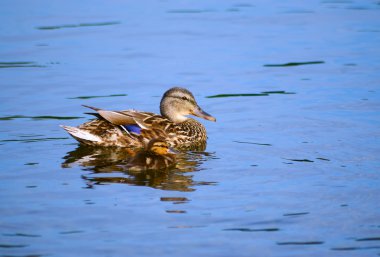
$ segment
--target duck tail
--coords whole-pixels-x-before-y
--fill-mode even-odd
[[[61,127],[65,130],[74,138],[78,141],[82,143],[89,144],[95,144],[101,142],[101,138],[93,134],[88,131],[75,127],[60,125],[60,127]]]
[[[102,109],[94,107],[93,106],[85,105],[83,104],[82,106],[96,111],[100,111]]]

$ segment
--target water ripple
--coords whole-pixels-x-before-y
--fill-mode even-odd
[[[19,139],[8,139],[0,140],[0,142],[18,142],[27,143],[40,142],[44,141],[61,140],[65,140],[70,138],[68,137],[51,137],[47,138],[37,138]],[[33,165],[38,163],[28,163],[24,165]]]
[[[277,242],[277,245],[319,245],[325,243],[322,241],[297,241],[293,242]]]
[[[42,120],[64,120],[80,119],[84,117],[70,116],[54,116],[48,115],[38,116],[34,116],[16,115],[10,115],[12,116],[8,116],[0,117],[0,121],[2,120],[6,120],[23,119]]]
[[[36,29],[43,30],[53,30],[67,28],[73,28],[84,27],[103,26],[116,25],[121,23],[122,22],[115,21],[111,21],[109,22],[100,22],[88,23],[70,24],[59,25],[51,26],[42,26],[36,27]]]
[[[14,245],[16,244],[0,244],[0,248],[23,248],[28,246],[29,245],[20,244]]]
[[[281,230],[278,228],[266,228],[258,229],[242,228],[231,228],[229,229],[224,229],[224,231],[233,231],[250,232],[275,232]]]
[[[25,62],[24,61],[20,62],[0,62],[0,68],[14,68],[31,67],[36,67],[41,68],[46,67],[45,65],[41,65],[34,62],[28,62],[30,61]]]
[[[380,237],[370,237],[366,238],[361,238],[355,240],[357,241],[380,241]]]
[[[245,141],[233,141],[233,142],[245,144],[251,144],[263,146],[272,146],[272,144],[262,143],[249,142]]]
[[[310,213],[308,212],[301,212],[297,213],[288,213],[282,215],[284,216],[293,216],[306,215]]]
[[[230,97],[241,97],[258,96],[268,96],[272,94],[296,94],[293,92],[288,92],[284,91],[280,90],[282,91],[266,91],[259,93],[251,93],[233,94],[220,94],[208,96],[205,98],[213,98]]]
[[[41,237],[41,235],[30,234],[20,233],[15,233],[13,234],[4,234],[2,235],[6,236],[15,237],[13,236],[17,237]]]
[[[66,99],[86,99],[101,98],[116,97],[127,96],[127,94],[111,94],[111,95],[95,96],[85,96],[71,97]]]
[[[361,250],[378,249],[380,249],[380,246],[370,246],[366,247],[341,247],[331,248],[331,250],[340,251],[346,251]]]
[[[309,62],[292,62],[281,64],[266,64],[262,66],[267,67],[286,67],[293,66],[308,65],[319,64],[323,64],[326,62],[322,61],[311,61]]]

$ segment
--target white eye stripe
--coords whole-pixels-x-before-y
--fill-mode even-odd
[[[186,97],[187,96],[179,96],[173,95],[175,96],[168,96],[170,97],[182,100],[187,101],[193,104],[196,104],[194,99]]]
[[[188,100],[190,99],[185,96],[183,96],[177,95],[179,96],[176,95],[174,96],[169,96],[171,97],[184,100]]]

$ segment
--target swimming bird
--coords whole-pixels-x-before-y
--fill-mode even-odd
[[[176,159],[175,154],[169,152],[169,147],[168,143],[161,139],[153,139],[148,142],[146,149],[139,151],[128,163],[126,167],[131,171],[135,171],[156,170],[165,169],[170,167],[174,167]]]
[[[194,119],[187,117],[187,115],[194,115],[210,121],[217,121],[214,117],[202,110],[197,103],[193,95],[189,90],[179,87],[173,87],[164,93],[160,103],[160,115],[149,112],[145,112],[133,110],[115,111],[110,111],[84,105],[84,106],[96,111],[94,115],[98,118],[85,123],[77,127],[65,126],[60,126],[63,128],[80,143],[98,146],[135,147],[139,148],[143,147],[152,139],[157,138],[161,138],[167,142],[171,148],[193,148],[199,146],[205,146],[207,138],[206,129],[201,123]]]

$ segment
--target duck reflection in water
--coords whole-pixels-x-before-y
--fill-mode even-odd
[[[62,168],[71,168],[75,166],[81,166],[83,170],[90,171],[93,173],[81,176],[86,180],[88,187],[93,187],[96,185],[119,183],[141,186],[146,186],[164,190],[187,191],[194,191],[194,186],[199,185],[212,185],[216,183],[212,182],[194,182],[192,172],[201,170],[200,165],[209,159],[215,158],[213,153],[203,152],[206,146],[202,146],[201,151],[197,149],[193,149],[193,151],[181,152],[177,153],[175,165],[170,165],[166,169],[152,170],[137,170],[131,169],[131,162],[139,155],[138,151],[127,148],[111,148],[93,147],[81,145],[73,151],[67,153],[62,164]]]
[[[128,170],[133,171],[159,170],[166,169],[176,166],[176,157],[174,153],[170,152],[168,143],[161,139],[153,139],[148,142],[146,149],[140,151],[134,156],[130,160],[127,165]]]

